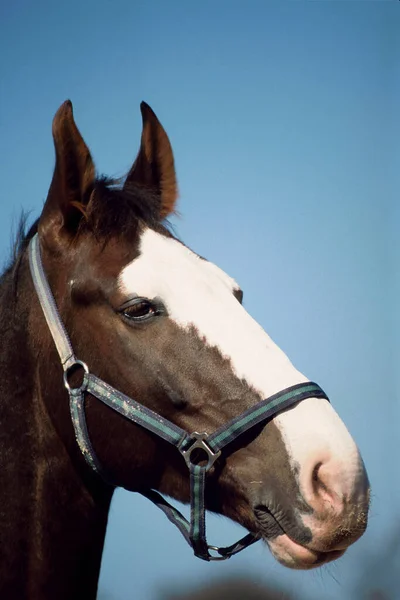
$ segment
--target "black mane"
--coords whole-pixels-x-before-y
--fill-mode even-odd
[[[138,222],[156,229],[160,224],[160,196],[147,188],[131,184],[124,185],[121,180],[104,177],[96,179],[88,204],[84,211],[84,217],[81,221],[81,229],[89,229],[98,238],[105,241],[114,236],[130,237],[137,231]]]
[[[28,245],[30,240],[36,232],[39,219],[37,219],[27,230],[27,222],[30,214],[24,211],[23,210],[20,216],[15,234],[12,234],[13,238],[11,241],[11,254],[0,277],[0,281],[17,266],[23,253]]]

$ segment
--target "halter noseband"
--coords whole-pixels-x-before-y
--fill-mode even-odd
[[[189,523],[181,513],[154,490],[141,491],[140,493],[155,503],[178,528],[194,551],[195,556],[207,561],[226,559],[258,540],[261,536],[250,533],[229,547],[219,547],[208,545],[206,540],[205,521],[205,486],[207,473],[221,454],[223,448],[242,434],[258,424],[264,422],[283,410],[306,398],[315,397],[329,400],[317,383],[307,382],[289,387],[258,403],[211,434],[194,432],[190,434],[178,426],[119,391],[89,372],[87,365],[75,357],[69,338],[62,322],[42,265],[38,234],[31,239],[29,246],[29,259],[32,278],[46,320],[59,354],[64,373],[64,385],[69,394],[71,416],[77,442],[82,453],[88,464],[110,485],[114,485],[103,469],[92,447],[86,423],[84,404],[86,392],[90,394],[131,421],[150,431],[176,447],[182,455],[190,471],[190,493],[191,515]],[[84,372],[83,380],[80,387],[71,387],[69,380],[72,370],[80,366]],[[192,458],[192,453],[200,448],[207,457],[207,464],[196,464]]]

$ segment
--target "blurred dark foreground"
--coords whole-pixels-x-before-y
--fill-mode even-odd
[[[211,583],[200,588],[194,589],[190,589],[178,594],[165,595],[161,600],[229,600],[296,600],[293,596],[283,591],[266,586],[260,583],[256,583],[249,579],[244,577],[240,578],[235,578],[237,577]]]

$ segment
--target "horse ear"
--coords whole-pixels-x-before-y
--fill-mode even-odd
[[[72,103],[66,100],[58,110],[54,118],[52,129],[56,158],[56,162],[52,181],[39,224],[39,231],[44,238],[59,238],[62,233],[74,234],[86,210],[95,182],[95,168],[89,151],[74,121]]]
[[[126,179],[125,188],[132,184],[145,187],[154,192],[160,197],[160,217],[164,218],[174,211],[178,193],[173,154],[169,138],[152,109],[143,101],[140,106],[143,120],[143,126],[140,149],[136,159]]]

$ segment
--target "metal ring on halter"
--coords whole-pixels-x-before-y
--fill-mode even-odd
[[[218,553],[218,556],[214,556],[210,554],[209,555],[208,560],[211,561],[221,561],[226,560],[230,558],[230,554],[224,555],[220,554],[219,551],[219,547],[208,545],[207,547],[209,552],[213,551]]]
[[[83,380],[81,385],[75,388],[71,388],[69,383],[68,378],[71,372],[71,370],[78,366],[83,368],[85,376],[89,374],[89,369],[85,362],[78,359],[64,371],[63,375],[64,385],[68,392],[75,391],[83,391],[86,387],[87,383]]]
[[[186,462],[189,469],[192,463],[191,460],[191,455],[193,451],[199,449],[204,451],[207,455],[208,461],[204,468],[208,471],[219,457],[221,455],[221,451],[213,452],[209,446],[206,442],[208,434],[204,432],[200,433],[195,431],[190,437],[195,440],[193,444],[186,450],[181,450],[181,453]]]

